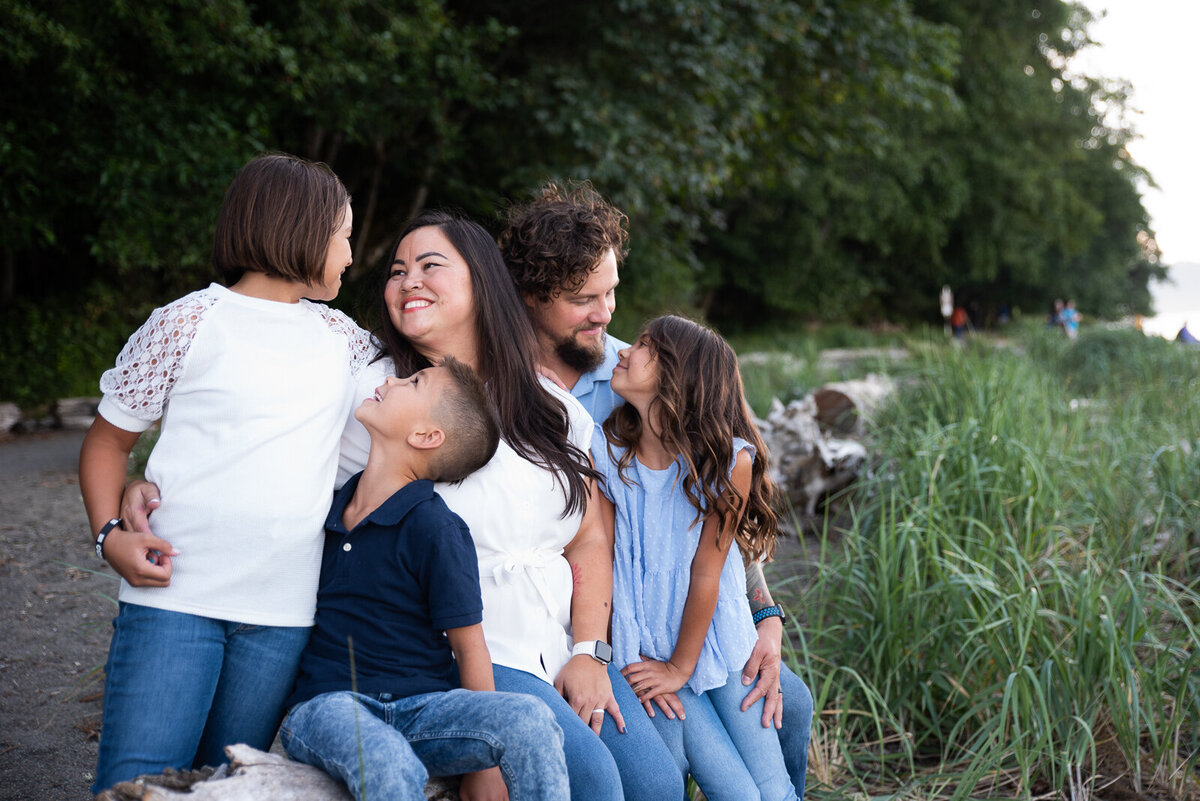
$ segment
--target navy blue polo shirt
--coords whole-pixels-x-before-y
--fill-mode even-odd
[[[336,495],[328,516],[318,591],[315,624],[301,660],[297,684],[286,705],[291,706],[326,692],[352,689],[350,643],[352,638],[357,692],[390,693],[398,697],[452,689],[458,686],[451,650],[443,630],[481,623],[482,608],[476,552],[466,523],[447,507],[429,480],[419,480],[404,486],[348,532],[341,519],[362,475],[358,473]]]

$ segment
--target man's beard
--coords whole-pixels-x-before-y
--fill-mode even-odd
[[[602,334],[601,339],[592,346],[580,345],[573,336],[559,340],[555,345],[556,355],[569,367],[582,373],[596,369],[603,363],[605,354],[604,347],[606,336]]]

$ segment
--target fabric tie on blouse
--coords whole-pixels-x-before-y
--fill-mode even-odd
[[[512,552],[504,552],[482,558],[480,562],[480,572],[490,574],[499,586],[505,585],[524,575],[537,591],[552,618],[558,615],[560,606],[545,578],[544,570],[557,562],[563,553],[563,549],[539,548],[531,548]]]

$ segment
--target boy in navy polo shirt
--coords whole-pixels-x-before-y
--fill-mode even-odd
[[[545,704],[530,696],[494,691],[492,665],[481,629],[482,609],[476,555],[466,524],[434,493],[433,481],[459,481],[488,462],[498,445],[498,424],[482,383],[468,366],[448,358],[442,366],[425,369],[404,380],[391,378],[354,411],[372,436],[367,466],[337,493],[328,518],[315,622],[280,736],[290,757],[320,767],[346,783],[356,799],[423,799],[427,776],[465,774],[462,792],[473,797],[503,793],[505,783],[510,800],[566,799],[569,794],[561,731]]]

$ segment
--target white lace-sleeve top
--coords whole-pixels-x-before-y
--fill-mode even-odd
[[[373,353],[369,335],[342,313],[308,301],[291,304],[246,297],[215,284],[156,310],[129,340],[114,366],[102,376],[100,414],[109,422],[128,431],[142,431],[161,419],[161,431],[145,473],[161,490],[162,506],[151,515],[151,528],[178,549],[169,588],[135,588],[122,582],[121,601],[258,625],[303,626],[312,625],[325,517],[330,504],[339,440],[353,396],[354,379]]]

